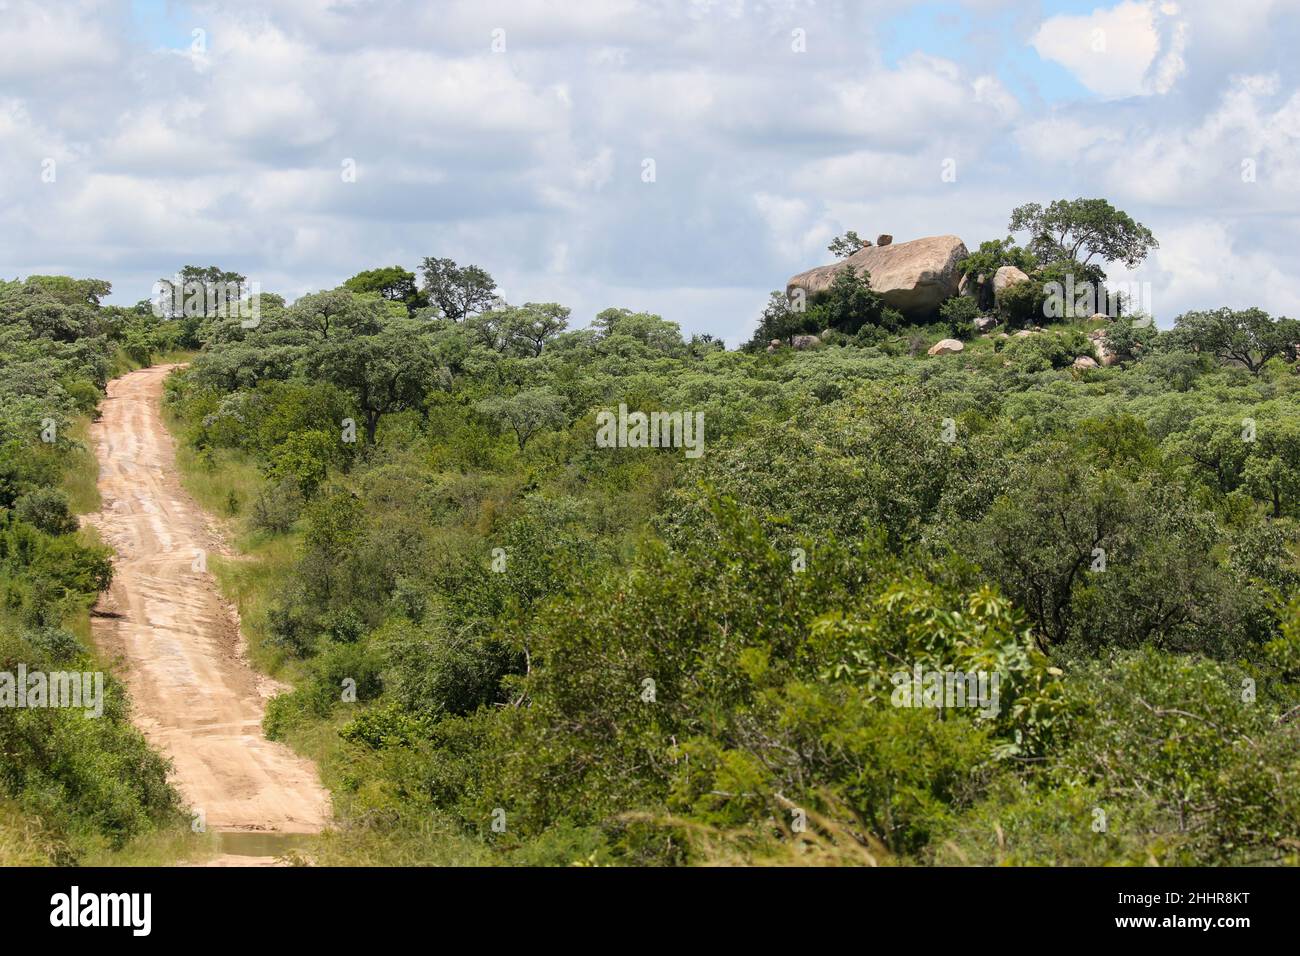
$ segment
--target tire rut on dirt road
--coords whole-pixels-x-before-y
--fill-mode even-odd
[[[329,818],[329,795],[321,786],[314,765],[283,745],[266,740],[260,730],[266,699],[279,685],[252,670],[244,656],[236,618],[196,555],[220,553],[222,545],[207,525],[206,515],[179,483],[173,440],[163,424],[160,405],[164,378],[177,366],[167,365],[137,370],[109,383],[100,418],[90,429],[98,464],[101,511],[89,519],[116,553],[112,586],[101,596],[92,625],[97,645],[118,663],[133,700],[133,720],[153,745],[174,763],[172,781],[192,809],[203,813],[209,830],[266,830],[294,833],[317,833]]]

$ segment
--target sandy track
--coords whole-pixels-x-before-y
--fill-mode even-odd
[[[193,809],[203,811],[208,829],[259,830],[301,833],[318,832],[327,821],[329,801],[313,766],[283,745],[265,740],[260,729],[265,699],[275,685],[252,670],[244,658],[234,611],[223,602],[209,573],[195,569],[196,553],[218,554],[223,546],[207,525],[204,513],[179,484],[173,443],[160,418],[162,382],[175,365],[138,370],[109,383],[100,420],[90,428],[98,463],[102,511],[89,519],[117,553],[112,586],[100,597],[92,627],[99,647],[117,659],[133,697],[133,718],[151,743],[174,762],[173,782]]]

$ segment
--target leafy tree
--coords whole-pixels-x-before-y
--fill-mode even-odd
[[[1151,317],[1141,314],[1118,317],[1106,327],[1105,343],[1108,350],[1115,354],[1117,359],[1124,362],[1135,361],[1151,354],[1155,348],[1159,333]]]
[[[883,301],[871,288],[869,273],[865,270],[856,270],[846,267],[837,272],[829,288],[812,297],[808,310],[809,321],[814,328],[831,328],[848,335],[853,335],[866,325],[876,326],[883,325],[885,318],[885,307]]]
[[[939,310],[940,316],[947,324],[949,333],[952,337],[963,340],[971,338],[974,332],[974,320],[980,316],[979,308],[972,298],[965,296],[954,296],[942,303]]]
[[[869,242],[860,238],[854,231],[850,230],[843,235],[835,237],[828,247],[829,251],[838,258],[846,258],[868,246]]]
[[[373,293],[388,301],[399,302],[406,306],[409,314],[414,315],[415,311],[429,304],[423,293],[418,287],[415,274],[398,266],[389,266],[363,271],[345,281],[342,288],[357,294]]]
[[[78,521],[71,511],[66,493],[55,488],[37,488],[19,497],[14,506],[15,514],[19,520],[27,522],[45,533],[51,535],[70,534],[78,529]]]
[[[111,292],[111,285],[107,280],[91,279],[76,279],[64,276],[53,276],[31,275],[26,280],[23,290],[31,294],[44,294],[66,305],[88,306],[93,309],[99,309],[102,300]]]
[[[1275,319],[1259,308],[1236,310],[1225,307],[1214,310],[1188,312],[1176,318],[1174,331],[1177,344],[1192,351],[1210,353],[1225,362],[1235,362],[1246,368],[1253,375],[1258,375],[1270,358],[1282,355],[1294,356],[1296,347],[1300,340],[1300,321],[1284,317]]]
[[[1276,701],[1263,700],[1243,707],[1241,688],[1250,682],[1248,672],[1232,665],[1162,654],[1147,647],[1112,661],[1094,661],[1081,668],[1069,683],[1073,719],[1069,742],[1051,776],[1058,781],[1087,781],[1099,787],[1099,805],[1117,807],[1134,801],[1148,809],[1147,831],[1166,835],[1153,850],[1177,862],[1205,864],[1209,861],[1251,863],[1281,859],[1299,818],[1300,804],[1286,796],[1299,769],[1293,756],[1298,734],[1294,723],[1278,722],[1281,710]]]
[[[1058,446],[1016,466],[1007,493],[997,499],[979,522],[956,531],[960,549],[990,573],[1009,596],[1026,609],[1045,648],[1076,640],[1091,648],[1106,644],[1133,647],[1150,644],[1221,654],[1240,648],[1236,602],[1241,597],[1214,555],[1222,534],[1211,516],[1197,511],[1180,492],[1148,476],[1129,478],[1121,470],[1101,468],[1087,452]]]
[[[323,431],[297,431],[292,433],[271,452],[271,464],[267,471],[268,477],[275,481],[293,481],[304,499],[310,500],[327,477],[330,465],[338,456],[339,435]]]
[[[747,347],[752,350],[764,348],[773,340],[789,343],[796,334],[819,331],[814,327],[815,319],[806,311],[798,311],[793,307],[789,298],[781,292],[772,291],[760,319],[758,327]]]
[[[1057,200],[1045,207],[1034,202],[1013,209],[1008,228],[1011,233],[1026,231],[1030,233],[1029,250],[1044,264],[1066,259],[1086,266],[1096,257],[1107,262],[1118,261],[1130,268],[1137,267],[1158,244],[1151,231],[1105,200],[1080,198],[1075,200]]]
[[[1260,422],[1253,442],[1242,442],[1250,446],[1250,453],[1246,459],[1243,476],[1245,485],[1253,496],[1270,504],[1272,517],[1279,518],[1285,513],[1295,515],[1300,507],[1300,417],[1290,417],[1282,420]]]
[[[1016,245],[1012,237],[1001,240],[990,240],[981,243],[977,251],[970,253],[958,263],[958,270],[966,279],[969,288],[973,293],[980,308],[989,310],[994,304],[994,293],[992,281],[998,269],[1004,266],[1013,266],[1031,275],[1039,265],[1033,253]]]
[[[1014,328],[1026,328],[1046,320],[1047,312],[1045,305],[1047,297],[1043,281],[1034,278],[1005,287],[996,298],[997,310],[1006,324]]]
[[[437,307],[445,317],[454,322],[461,322],[468,316],[483,312],[493,304],[496,298],[496,283],[484,269],[474,265],[458,266],[452,259],[427,257],[422,261],[421,270],[424,280],[423,292],[431,303]]]
[[[528,441],[540,431],[562,425],[566,420],[564,399],[548,389],[537,387],[523,390],[511,396],[494,396],[477,402],[476,410],[499,425],[514,432],[521,452]]]
[[[329,338],[307,361],[313,373],[351,395],[364,418],[366,443],[374,446],[379,423],[384,415],[421,406],[427,393],[439,383],[441,370],[418,331],[405,322],[392,324],[375,334]]]
[[[507,306],[485,312],[466,321],[475,330],[485,345],[503,354],[524,358],[534,358],[541,355],[546,345],[567,327],[570,310],[555,303],[527,303],[521,307]]]
[[[188,265],[182,268],[174,278],[161,278],[155,287],[160,291],[156,306],[163,317],[178,323],[183,330],[179,342],[185,348],[198,348],[201,344],[200,328],[209,320],[229,317],[242,296],[247,278],[242,274],[215,266],[203,267]]]
[[[1240,487],[1244,476],[1244,469],[1252,447],[1243,437],[1243,425],[1240,419],[1206,415],[1197,418],[1186,427],[1168,439],[1169,449],[1183,455],[1192,462],[1200,478],[1220,494],[1227,494]]]
[[[626,351],[625,345],[638,344],[654,353],[667,354],[683,354],[685,346],[678,323],[667,321],[657,314],[637,312],[624,308],[610,308],[600,311],[591,326],[599,334],[602,345],[605,349]]]
[[[528,357],[540,356],[548,342],[567,328],[570,309],[555,303],[526,303],[521,307],[509,309],[503,323],[503,332],[506,339],[516,353]]]
[[[108,294],[111,288],[107,281],[92,279],[76,279],[60,276],[31,276],[21,283],[15,283],[0,291],[0,309],[11,315],[14,322],[25,324],[35,336],[68,343],[100,334],[104,328],[99,305],[100,298]]]
[[[284,313],[284,321],[291,326],[313,332],[325,340],[342,337],[372,335],[379,331],[386,314],[376,303],[344,290],[334,290],[302,296]]]

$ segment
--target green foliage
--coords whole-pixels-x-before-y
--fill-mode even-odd
[[[847,258],[869,245],[868,241],[859,237],[855,231],[849,230],[842,236],[835,237],[829,245],[828,250],[838,258]]]
[[[512,431],[518,443],[519,450],[523,451],[529,439],[542,430],[563,425],[566,419],[564,399],[548,389],[539,387],[524,390],[511,396],[493,396],[479,401],[475,407],[480,413],[500,427]]]
[[[1013,209],[1008,227],[1011,233],[1026,231],[1030,233],[1029,250],[1043,263],[1070,260],[1087,266],[1095,257],[1107,262],[1120,262],[1131,269],[1139,265],[1158,244],[1150,230],[1105,200],[1080,198],[1075,200],[1057,200],[1045,207],[1033,202]]]
[[[1059,333],[1049,332],[1018,337],[1013,336],[1002,351],[1003,356],[1018,372],[1038,372],[1069,367],[1077,356],[1093,354],[1093,348],[1089,340],[1079,330],[1069,329]],[[1010,289],[1017,289],[1031,283],[1022,283]]]
[[[343,843],[362,858],[438,861],[452,844],[488,859],[547,864],[804,861],[815,843],[845,862],[1036,863],[1233,863],[1289,860],[1297,764],[1290,718],[1300,671],[1296,622],[1300,384],[1284,348],[1249,376],[1233,359],[1130,315],[1106,323],[1107,345],[1120,362],[1102,374],[1078,375],[1074,359],[1095,354],[1086,321],[1019,338],[972,341],[960,364],[920,358],[935,339],[970,326],[978,300],[946,302],[942,325],[909,326],[848,270],[803,313],[775,292],[749,348],[730,352],[658,315],[613,307],[577,331],[559,304],[504,305],[454,262],[436,273],[461,299],[409,321],[368,290],[268,310],[256,330],[213,324],[205,353],[169,387],[169,404],[197,461],[221,470],[235,453],[258,482],[237,519],[279,550],[285,565],[264,582],[265,631],[297,688],[271,702],[266,731],[310,748],[333,779]],[[1089,206],[1044,261],[1008,241],[986,245],[966,263],[983,274],[1010,263],[1032,274],[999,304],[1019,325],[1043,322],[1051,283],[1092,281],[1129,227]],[[630,409],[704,412],[706,453],[595,446],[595,412],[625,403]],[[906,707],[894,697],[918,666],[923,673],[997,674],[997,706]],[[10,509],[41,483],[42,459],[0,450],[0,488]],[[765,351],[770,340],[829,330],[818,349]],[[345,417],[374,425],[355,447],[338,438]],[[58,524],[58,504],[32,499],[25,514]],[[792,832],[793,811],[806,811],[811,833]],[[33,630],[61,643],[49,614]],[[510,820],[505,834],[490,827],[498,807]],[[26,521],[22,548],[44,540]]]
[[[361,272],[344,282],[343,288],[357,294],[374,294],[388,301],[399,302],[406,306],[409,314],[413,315],[417,310],[428,306],[428,301],[424,293],[418,288],[415,274],[399,266],[390,266]]]
[[[1259,308],[1240,310],[1221,308],[1216,310],[1188,312],[1176,318],[1173,336],[1178,347],[1194,352],[1206,352],[1225,362],[1238,363],[1254,375],[1258,375],[1271,358],[1283,355],[1294,361],[1296,348],[1300,341],[1300,321],[1283,317],[1275,319]]]
[[[980,316],[979,307],[972,298],[965,296],[954,296],[942,303],[939,310],[940,318],[947,323],[950,336],[960,340],[970,339],[974,333],[974,320]]]
[[[0,282],[0,542],[0,673],[12,682],[18,673],[99,673],[103,694],[101,716],[87,718],[85,709],[61,707],[14,707],[12,700],[0,709],[0,828],[22,827],[23,863],[77,864],[98,853],[118,851],[130,840],[174,827],[180,822],[179,798],[167,783],[167,766],[130,723],[126,691],[73,632],[84,633],[87,609],[112,578],[111,551],[82,534],[67,493],[59,488],[85,465],[76,422],[95,409],[119,348],[149,353],[176,341],[178,330],[156,320],[147,306],[121,310],[100,305],[110,289],[107,281],[33,275],[23,282]],[[14,832],[0,834],[7,855]]]
[[[1027,328],[1046,320],[1047,314],[1045,307],[1047,295],[1043,282],[1032,277],[1028,280],[1016,283],[1006,287],[996,296],[996,304],[999,315],[1008,326],[1020,329]]]
[[[808,320],[810,327],[818,329],[829,328],[852,336],[866,325],[883,326],[885,321],[885,307],[879,296],[871,290],[869,274],[864,270],[844,268],[837,272],[829,288],[811,298],[808,310]]]
[[[1037,258],[1030,252],[1016,245],[1012,237],[1001,240],[989,240],[981,243],[977,251],[969,254],[958,263],[958,268],[977,300],[979,308],[991,309],[995,303],[992,282],[997,270],[1004,266],[1013,266],[1028,274],[1032,274],[1038,266]]]
[[[1109,661],[1098,661],[1081,668],[1070,689],[1077,717],[1052,776],[1074,786],[1092,786],[1102,809],[1139,805],[1152,829],[1165,834],[1171,863],[1252,863],[1294,857],[1293,837],[1300,822],[1300,805],[1295,796],[1300,764],[1297,760],[1297,726],[1279,718],[1295,701],[1255,696],[1254,681],[1245,670],[1225,664],[1166,655],[1149,648]]]
[[[445,258],[425,257],[420,266],[424,281],[423,294],[439,312],[441,316],[452,322],[460,322],[471,316],[485,311],[495,300],[496,283],[486,271],[475,265],[459,266],[452,260]]]

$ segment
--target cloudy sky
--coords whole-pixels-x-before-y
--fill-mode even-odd
[[[913,0],[295,0],[172,3],[165,0],[0,0],[0,274],[62,273],[111,279],[119,304],[147,297],[154,281],[189,263],[236,269],[287,297],[334,286],[361,269],[444,256],[489,268],[510,301],[558,301],[573,307],[577,325],[611,304],[653,311],[734,344],[747,337],[767,295],[793,273],[829,261],[826,242],[847,229],[905,239],[954,232],[970,245],[1005,235],[1009,210],[1022,202],[1103,195],[1153,229],[1162,247],[1132,278],[1145,284],[1162,327],[1187,308],[1255,305],[1300,318],[1300,0]]]

